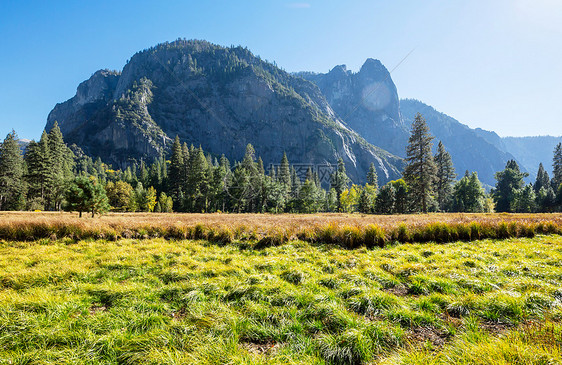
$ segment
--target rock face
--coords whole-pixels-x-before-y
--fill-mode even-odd
[[[403,121],[400,112],[400,103],[397,90],[388,71],[379,60],[367,59],[358,73],[353,73],[347,70],[345,65],[336,66],[327,74],[301,73],[297,75],[316,83],[336,113],[345,123],[371,143],[399,156],[404,157],[409,134],[409,130]]]
[[[507,150],[487,139],[478,131],[471,128],[419,101],[409,99],[399,100],[397,90],[387,70],[378,60],[368,59],[357,73],[349,72],[344,65],[334,67],[328,74],[319,74],[302,72],[298,75],[317,84],[340,119],[371,143],[404,158],[409,136],[410,127],[416,113],[420,112],[425,118],[436,141],[441,140],[451,155],[458,174],[462,175],[465,170],[478,172],[481,181],[489,185],[495,184],[494,173],[504,168],[507,161],[514,158]]]
[[[405,123],[410,127],[416,114],[420,112],[428,124],[431,132],[435,137],[434,148],[440,139],[443,143],[446,149],[451,155],[457,174],[462,177],[465,171],[476,171],[483,183],[493,186],[496,181],[494,177],[495,173],[504,169],[507,161],[515,158],[512,154],[492,143],[492,135],[487,138],[482,137],[482,130],[472,129],[453,118],[436,110],[432,107],[416,100],[410,99],[403,99],[400,104]],[[487,132],[497,136],[494,132]]]
[[[76,96],[54,108],[48,116],[47,130],[57,121],[67,142],[77,144],[87,153],[119,166],[124,166],[129,159],[154,158],[167,151],[173,138],[178,135],[182,141],[198,146],[215,155],[225,154],[229,159],[241,160],[248,142],[253,145],[266,164],[279,162],[285,151],[291,163],[319,164],[336,163],[339,156],[344,159],[349,174],[355,182],[364,182],[370,164],[375,163],[381,182],[399,178],[404,163],[402,159],[370,144],[339,118],[316,85],[299,77],[293,76],[258,58],[242,47],[225,48],[203,41],[178,41],[166,43],[135,54],[120,73],[99,71],[78,87]],[[365,74],[373,73],[369,65]]]

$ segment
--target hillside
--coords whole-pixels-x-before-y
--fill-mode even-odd
[[[305,163],[317,165],[336,162],[339,156],[344,159],[349,174],[355,182],[363,182],[370,164],[375,163],[381,183],[399,177],[403,166],[402,159],[368,143],[338,118],[318,88],[312,83],[291,75],[253,55],[249,50],[241,47],[226,48],[203,41],[179,41],[164,43],[135,54],[120,73],[103,70],[97,72],[88,80],[79,85],[76,95],[68,101],[56,105],[48,116],[47,130],[58,120],[66,141],[77,144],[87,153],[118,166],[124,166],[129,159],[152,159],[169,150],[172,138],[178,135],[183,142],[199,146],[215,155],[224,154],[232,160],[240,160],[248,143],[253,145],[266,164],[279,162],[284,151],[293,164]]]
[[[436,137],[435,146],[439,140],[442,141],[446,148],[450,152],[458,175],[462,175],[466,170],[478,172],[479,177],[482,182],[489,185],[495,185],[495,180],[494,176],[495,172],[503,170],[507,161],[516,158],[508,152],[500,148],[481,136],[479,132],[461,123],[455,119],[434,109],[434,108],[419,101],[411,99],[403,99],[400,103],[401,111],[406,124],[410,126],[417,112],[422,114],[429,126],[432,134]]]
[[[542,163],[551,176],[552,174],[552,165],[555,146],[562,141],[562,137],[546,136],[537,136],[535,137],[503,137],[502,140],[503,146],[505,146],[505,150],[508,151],[516,157],[531,175],[531,179],[535,179],[537,173],[539,164]]]
[[[408,99],[399,99],[398,92],[389,72],[378,60],[368,59],[356,74],[348,70],[345,65],[336,66],[327,74],[306,72],[301,72],[296,75],[316,83],[338,116],[349,126],[360,134],[369,142],[404,158],[409,136],[409,129],[415,115],[419,112],[423,115],[437,141],[441,140],[451,155],[458,174],[463,174],[465,170],[477,171],[482,182],[488,185],[495,184],[494,174],[504,168],[506,162],[514,157],[505,150],[489,142],[472,129],[453,118],[436,110],[432,107],[416,100]]]

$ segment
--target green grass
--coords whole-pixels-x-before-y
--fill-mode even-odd
[[[554,236],[449,243],[404,244],[382,248],[347,250],[339,246],[295,241],[279,245],[264,244],[260,249],[238,242],[217,244],[206,241],[152,239],[84,240],[43,240],[31,242],[0,242],[0,364],[362,364],[556,364],[562,362],[562,236]],[[372,228],[371,237],[378,237],[377,229]]]

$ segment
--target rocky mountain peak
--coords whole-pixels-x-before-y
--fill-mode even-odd
[[[390,74],[386,68],[378,59],[368,58],[362,66],[358,74],[362,77],[368,77],[373,79],[382,80],[390,78]]]
[[[400,177],[403,160],[366,142],[361,136],[346,125],[338,117],[320,90],[314,83],[288,73],[252,54],[248,49],[240,47],[223,47],[202,41],[179,40],[174,42],[164,43],[137,53],[130,59],[119,76],[100,72],[95,74],[81,86],[75,97],[55,107],[49,116],[48,125],[57,120],[67,141],[81,147],[86,153],[118,166],[124,166],[129,159],[150,159],[166,152],[172,139],[177,135],[182,142],[199,146],[217,156],[223,154],[232,160],[242,160],[247,143],[251,143],[266,164],[279,162],[285,151],[291,163],[317,166],[336,163],[339,157],[343,158],[351,177],[358,182],[364,181],[370,164],[376,164],[381,182]],[[346,67],[339,67],[344,80],[350,80]]]

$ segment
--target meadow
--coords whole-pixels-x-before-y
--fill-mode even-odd
[[[266,215],[110,215],[97,219],[81,219],[65,214],[11,214],[0,214],[0,364],[557,364],[562,363],[562,237],[554,232],[560,229],[561,215],[439,215],[401,216],[320,215],[316,216]],[[443,237],[454,239],[461,228],[473,225],[474,235],[505,234],[507,238],[450,240],[415,242],[418,238]],[[224,240],[176,236],[180,234],[214,237],[220,233],[214,226],[233,233]],[[369,246],[366,233],[374,228],[385,240]],[[284,240],[272,240],[281,230]]]

